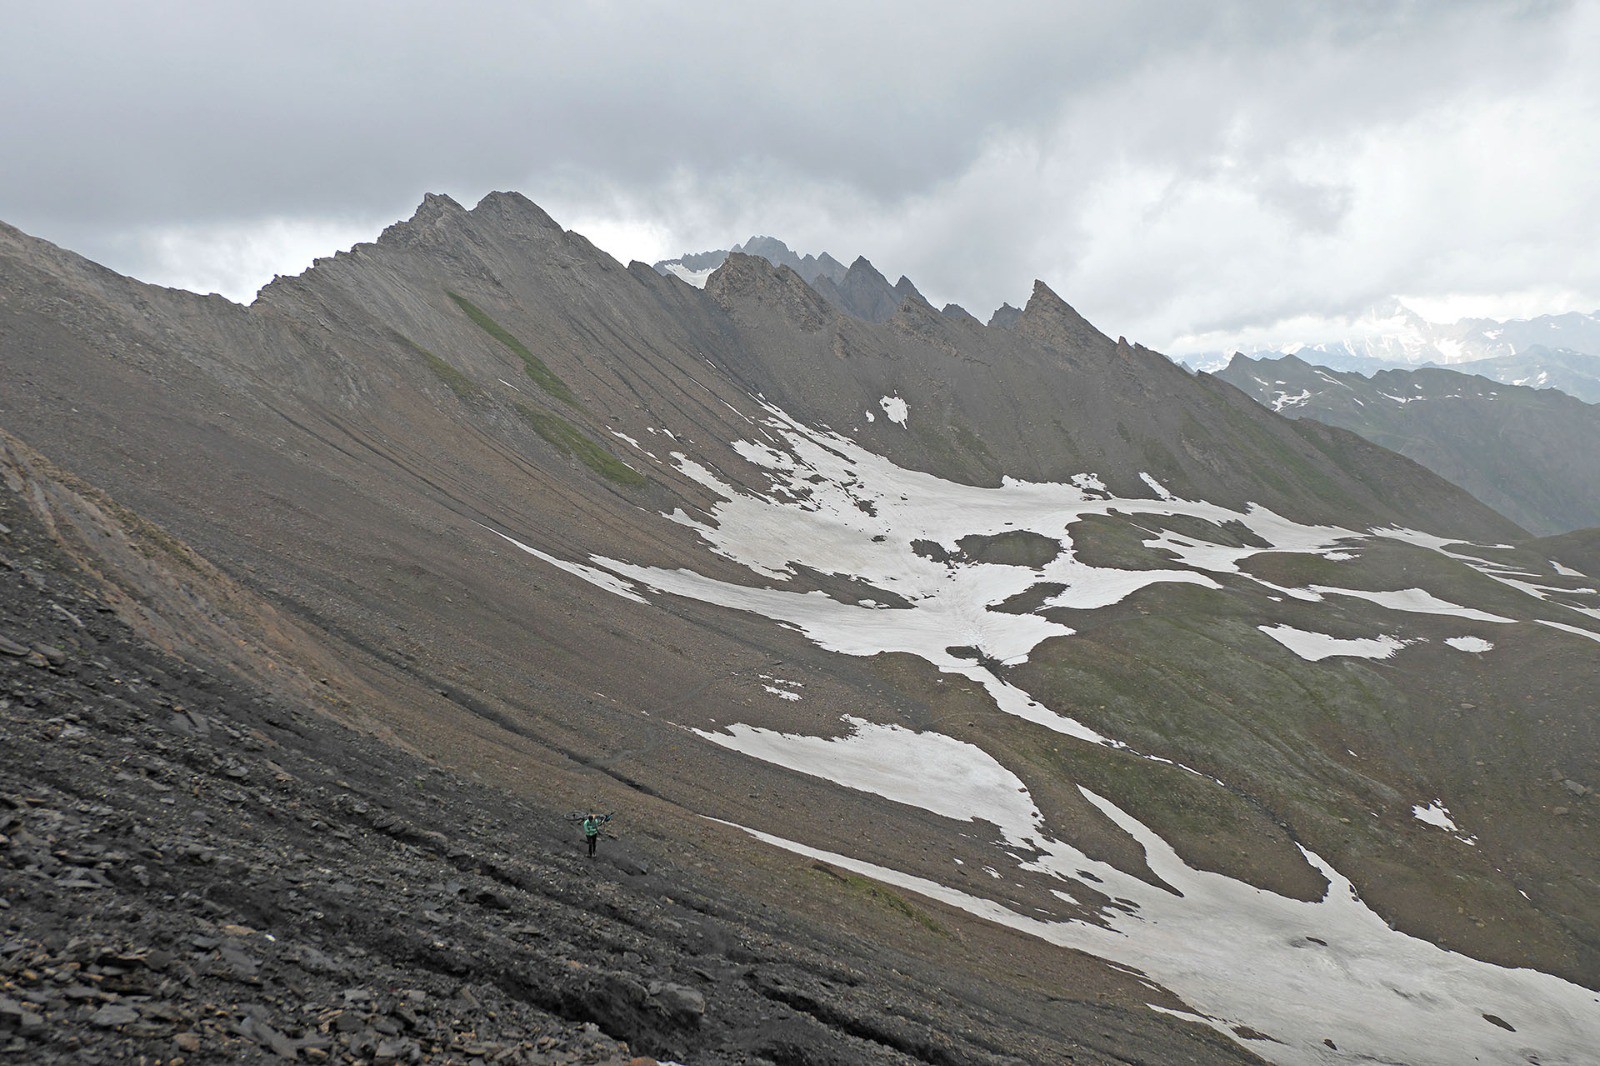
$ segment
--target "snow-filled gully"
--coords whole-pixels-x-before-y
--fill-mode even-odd
[[[721,497],[707,523],[679,513],[667,517],[694,528],[714,552],[749,568],[763,585],[744,585],[596,556],[582,563],[560,560],[498,533],[516,546],[611,593],[648,604],[647,593],[675,595],[751,612],[796,628],[822,648],[856,656],[903,651],[982,685],[1003,712],[1091,743],[1118,744],[991,673],[983,661],[1022,662],[1045,639],[1072,635],[1068,625],[993,608],[1040,583],[1064,587],[1045,605],[1090,610],[1108,606],[1151,584],[1178,582],[1220,587],[1211,574],[1238,574],[1240,561],[1263,552],[1312,552],[1339,559],[1373,536],[1389,537],[1448,554],[1547,605],[1552,588],[1521,581],[1449,542],[1404,529],[1366,532],[1296,523],[1258,507],[1241,511],[1175,498],[1154,484],[1159,499],[1113,499],[1091,474],[1062,485],[1006,481],[999,489],[965,486],[895,466],[840,435],[809,429],[769,406],[765,442],[736,445],[745,458],[768,471],[773,483],[767,496],[743,495],[680,453],[673,463]],[[1151,886],[1054,839],[1020,779],[978,747],[945,736],[846,719],[853,732],[837,739],[789,735],[743,723],[700,736],[745,755],[960,821],[978,819],[999,826],[1008,847],[1036,855],[1034,859],[995,858],[1060,880],[1064,900],[1085,871],[1097,879],[1095,891],[1136,904],[1132,911],[1106,907],[1101,924],[1039,918],[943,884],[739,826],[758,840],[868,876],[1043,939],[1138,969],[1194,1007],[1194,1019],[1229,1033],[1242,1026],[1266,1037],[1247,1041],[1255,1053],[1278,1063],[1593,1063],[1600,1043],[1600,994],[1549,975],[1483,963],[1393,930],[1357,897],[1347,879],[1309,850],[1304,856],[1331,884],[1323,900],[1305,903],[1188,866],[1159,835],[1100,796],[1083,795],[1144,847],[1149,866],[1171,891]],[[1146,541],[1175,555],[1183,569],[1124,571],[1090,566],[1075,558],[1067,528],[1082,517],[1114,511],[1242,523],[1271,547],[1234,548],[1165,533]],[[954,554],[961,538],[1019,530],[1058,540],[1061,554],[1040,568],[932,560],[912,549],[915,541],[934,541]],[[1447,603],[1419,589],[1374,593],[1333,588],[1279,589],[1304,601],[1350,595],[1392,611],[1445,615],[1482,624],[1516,621]],[[1407,644],[1386,633],[1343,641],[1282,626],[1263,631],[1303,657],[1395,655]],[[781,588],[801,566],[842,574],[895,594],[910,606],[897,608]],[[1444,643],[1481,655],[1493,644],[1466,633]],[[1538,620],[1600,641],[1590,627]]]

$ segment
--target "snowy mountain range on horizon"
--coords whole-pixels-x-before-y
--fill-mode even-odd
[[[1188,366],[1209,372],[1223,368],[1236,352],[1254,357],[1290,355],[1337,370],[1353,370],[1368,374],[1381,369],[1487,363],[1493,359],[1520,370],[1541,359],[1565,362],[1563,356],[1573,354],[1600,360],[1600,312],[1571,312],[1520,319],[1463,318],[1453,323],[1432,322],[1396,299],[1376,306],[1346,324],[1342,336],[1313,338],[1285,336],[1262,341],[1242,342],[1177,357]],[[1503,377],[1474,365],[1473,370],[1507,383],[1543,387],[1531,374],[1526,380]]]

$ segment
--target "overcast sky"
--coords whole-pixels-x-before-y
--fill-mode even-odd
[[[469,206],[493,189],[517,189],[621,259],[656,260],[771,233],[798,250],[868,257],[892,280],[907,273],[934,302],[956,301],[983,317],[1003,301],[1022,302],[1039,276],[1104,330],[1178,353],[1247,337],[1308,330],[1397,294],[1434,319],[1600,308],[1600,0],[1496,2],[1169,2],[903,3],[816,2],[460,3],[85,3],[8,0],[0,53],[0,218],[140,278],[249,300],[258,286],[410,215],[425,191],[444,191]]]

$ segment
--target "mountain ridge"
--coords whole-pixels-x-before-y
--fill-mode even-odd
[[[1587,458],[1600,448],[1600,408],[1557,391],[1501,384],[1484,377],[1441,368],[1378,371],[1370,376],[1324,370],[1294,356],[1253,361],[1241,355],[1216,376],[1245,390],[1263,404],[1295,418],[1309,418],[1342,427],[1413,458],[1539,534],[1550,535],[1600,526],[1600,482]]]
[[[1342,959],[1384,958],[1402,983],[1432,979],[1403,953],[1447,944],[1489,981],[1528,967],[1591,984],[1600,971],[1589,800],[1563,783],[1600,780],[1591,709],[1598,603],[1514,524],[1414,463],[1341,430],[1278,417],[1232,386],[1098,331],[1041,282],[1009,330],[937,311],[906,293],[882,323],[845,313],[790,268],[732,254],[697,288],[638,263],[623,267],[519,196],[497,195],[471,209],[434,197],[383,236],[271,285],[250,308],[153,291],[15,240],[0,248],[0,322],[9,377],[0,425],[182,540],[326,643],[361,681],[364,720],[519,795],[570,810],[591,802],[648,806],[665,850],[714,867],[747,898],[823,917],[863,881],[917,898],[949,938],[914,920],[870,930],[883,955],[942,960],[956,985],[1013,1019],[1041,990],[962,946],[999,915],[1022,969],[1062,965],[1064,942],[1082,975],[1132,966],[1231,1028],[1203,1026],[1209,1062],[1276,1052],[1244,1026],[1311,1054],[1317,997],[1289,995],[1298,1023],[1269,1020],[1251,989],[1192,979],[1247,966],[1164,969],[1162,958],[1116,954],[1138,931],[1095,940],[1135,910],[1243,951],[1284,980],[1281,940],[1207,922],[1269,920],[1252,908],[1291,906]],[[1150,1060],[1185,1061],[1174,1033],[1191,1027],[1119,999]],[[926,791],[960,768],[996,783],[968,821]],[[1516,993],[1502,1006],[1523,1039],[1558,1048],[1569,1038]],[[1375,1036],[1330,1015],[1337,1042],[1396,1057],[1406,1024]],[[1365,932],[1339,925],[1325,892],[1348,874]],[[1512,1037],[1471,1015],[1450,1036],[1486,1049]],[[909,779],[839,776],[873,762],[923,768]],[[1462,826],[1456,836],[1413,813],[1437,806]],[[865,752],[864,760],[809,761],[810,750]],[[1208,913],[1202,881],[1230,902]]]

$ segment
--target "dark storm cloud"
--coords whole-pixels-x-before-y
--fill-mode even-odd
[[[0,217],[141,276],[175,272],[185,284],[299,269],[317,241],[368,236],[434,188],[470,201],[492,188],[520,188],[568,223],[597,226],[619,254],[663,255],[773,232],[809,249],[869,254],[889,273],[909,272],[926,291],[987,309],[1042,275],[1121,328],[1182,332],[1200,321],[1246,323],[1283,304],[1334,310],[1438,269],[1416,259],[1443,221],[1418,218],[1391,277],[1339,244],[1361,243],[1388,185],[1439,179],[1426,143],[1452,116],[1520,99],[1559,136],[1571,132],[1542,108],[1555,93],[1592,110],[1592,83],[1574,73],[1573,36],[1594,25],[1592,5],[1483,3],[1152,3],[626,4],[21,4],[9,11],[0,87],[13,105],[0,114]],[[1465,279],[1422,277],[1423,283],[1504,288],[1513,282],[1483,270]],[[1264,269],[1206,263],[1222,240]],[[1331,272],[1282,253],[1286,242],[1340,261]],[[1459,152],[1471,139],[1457,138],[1430,151]],[[1283,284],[1284,270],[1303,272],[1303,284]]]

